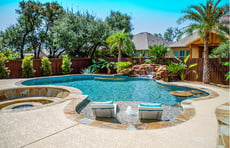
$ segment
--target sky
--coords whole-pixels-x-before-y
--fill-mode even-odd
[[[180,12],[192,4],[197,5],[200,3],[205,3],[207,0],[38,0],[43,3],[48,2],[52,2],[56,1],[66,9],[70,9],[74,11],[80,10],[81,12],[87,11],[95,15],[99,19],[104,20],[109,15],[111,10],[116,11],[120,11],[121,13],[125,13],[132,17],[131,22],[133,26],[133,30],[132,33],[135,34],[142,32],[148,32],[152,34],[157,33],[164,33],[168,27],[182,27],[186,24],[178,25],[176,21],[184,14]],[[11,25],[16,24],[18,16],[15,11],[18,7],[21,0],[0,0],[0,30],[4,30]],[[228,3],[229,5],[229,0],[222,0],[220,5]]]

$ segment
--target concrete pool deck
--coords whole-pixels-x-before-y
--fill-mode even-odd
[[[119,148],[140,148],[157,147],[166,148],[170,147],[181,148],[195,148],[217,148],[218,124],[215,112],[217,107],[229,101],[229,89],[225,89],[209,85],[205,85],[200,83],[178,82],[171,83],[176,84],[197,87],[203,87],[217,92],[219,96],[213,99],[196,101],[191,104],[195,107],[196,114],[193,118],[185,122],[172,127],[150,130],[119,130],[96,127],[78,123],[68,119],[65,115],[63,110],[70,101],[65,102],[35,110],[9,113],[0,113],[0,147],[69,147],[98,148],[116,147]],[[16,87],[15,83],[23,79],[10,79],[6,80],[0,80],[0,89]],[[224,131],[228,133],[230,131]]]

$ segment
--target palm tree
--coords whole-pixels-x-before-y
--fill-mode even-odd
[[[119,31],[114,34],[113,34],[106,39],[106,41],[112,50],[117,49],[117,47],[119,52],[118,57],[118,62],[121,62],[121,52],[122,48],[123,50],[127,50],[131,53],[134,48],[134,45],[130,38],[130,33],[125,33],[124,30],[123,31]]]
[[[163,45],[152,45],[154,46],[149,46],[149,53],[154,56],[150,56],[149,59],[155,61],[156,61],[157,64],[159,64],[160,60],[164,59],[165,55],[170,52],[170,48],[167,47]]]
[[[191,34],[197,31],[204,44],[204,50],[203,57],[204,61],[203,68],[203,82],[208,84],[209,80],[208,57],[208,49],[209,37],[211,33],[215,33],[218,34],[222,32],[223,26],[219,23],[219,19],[225,15],[229,12],[228,5],[218,6],[221,0],[217,0],[217,3],[213,0],[208,0],[205,5],[201,3],[198,5],[192,5],[182,11],[185,15],[183,17],[179,18],[178,22],[181,23],[185,21],[191,21],[191,23],[185,28],[185,32]]]

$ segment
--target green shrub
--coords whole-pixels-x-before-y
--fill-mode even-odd
[[[122,70],[131,68],[132,64],[131,62],[116,62],[115,65],[115,67],[119,73],[121,70]]]
[[[8,50],[4,51],[4,53],[5,57],[9,60],[14,60],[15,59],[13,53],[14,55],[14,52],[10,50]]]
[[[33,62],[32,58],[34,57],[31,56],[25,56],[22,62],[22,73],[23,77],[30,78],[28,77],[32,77],[35,71],[33,68]]]
[[[62,66],[61,65],[62,69],[62,73],[64,74],[68,74],[71,73],[71,63],[72,65],[71,59],[68,58],[68,55],[63,55]]]
[[[85,68],[81,70],[81,73],[84,74],[94,74],[95,72],[96,71],[92,71],[94,70],[90,67],[86,68]]]
[[[42,65],[41,67],[42,73],[45,77],[46,76],[52,75],[51,67],[51,63],[47,57],[44,57],[44,59],[43,57],[41,61]]]
[[[198,74],[195,70],[191,70],[191,68],[196,66],[199,64],[195,63],[191,64],[187,66],[186,64],[190,57],[190,55],[189,55],[185,57],[184,61],[182,61],[177,57],[175,55],[175,57],[179,62],[180,63],[175,63],[171,62],[167,67],[167,68],[169,71],[169,75],[173,74],[174,73],[178,73],[182,81],[184,81],[187,74],[191,72],[195,73],[196,75],[196,79],[198,79]]]
[[[222,42],[217,48],[213,49],[211,55],[210,53],[209,58],[229,58],[230,44],[230,40],[229,40]]]
[[[230,79],[230,71],[225,74],[226,80],[226,81]],[[226,66],[230,66],[230,62],[221,62],[221,65]]]
[[[5,63],[8,62],[7,59],[3,53],[0,53],[0,79],[7,78],[8,78],[9,74],[10,74],[10,70],[7,69],[9,68],[5,66]]]
[[[92,59],[92,63],[94,63],[88,67],[94,72],[97,73],[99,73],[100,70],[102,65],[102,61],[97,61],[94,59]]]
[[[170,63],[167,67],[168,70],[173,73],[177,73],[182,70],[186,69],[187,66],[185,64],[181,63],[172,63],[174,62]]]
[[[103,59],[99,59],[101,58],[97,59],[102,62],[103,62],[101,68],[107,68],[107,74],[111,74],[111,69],[109,68],[111,68],[116,64],[113,62],[109,62]]]

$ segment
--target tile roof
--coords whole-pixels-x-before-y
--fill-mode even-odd
[[[169,42],[168,42],[162,39],[147,32],[143,32],[138,34],[137,34],[133,36],[133,41],[135,45],[136,50],[148,50],[148,47],[151,46],[156,45],[160,45],[165,44],[163,45],[168,45],[171,43]]]
[[[227,14],[221,18],[219,20],[220,23],[226,26],[230,27],[230,13]]]
[[[184,38],[183,38],[177,42],[176,42],[172,44],[168,46],[170,47],[188,47],[186,46],[189,42],[190,43],[199,38],[200,38],[198,34],[198,32],[196,32],[191,35]]]
[[[186,45],[190,43],[199,38],[200,38],[198,34],[198,32],[197,32],[193,33],[193,34],[182,39],[177,42],[173,43],[170,45],[168,46],[171,47],[187,47]],[[221,24],[226,25],[230,27],[229,23],[230,21],[230,14],[228,14],[224,16],[219,20]]]

